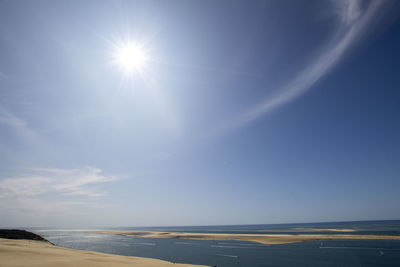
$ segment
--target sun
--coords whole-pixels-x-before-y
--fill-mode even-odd
[[[137,72],[142,72],[148,62],[149,58],[148,53],[143,45],[133,42],[125,42],[127,43],[122,43],[116,47],[114,55],[114,61],[120,68],[124,74],[129,76]]]

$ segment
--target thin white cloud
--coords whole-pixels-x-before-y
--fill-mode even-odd
[[[332,4],[336,12],[336,14],[344,25],[350,25],[356,21],[360,16],[362,12],[361,1],[359,0],[338,0],[334,1],[331,1]]]
[[[99,216],[105,209],[111,209],[117,206],[112,203],[102,202],[100,198],[108,193],[99,189],[100,185],[104,183],[116,181],[117,177],[103,174],[100,168],[88,167],[77,169],[55,169],[45,168],[28,170],[27,173],[13,177],[0,179],[0,212],[1,216],[0,225],[7,226],[5,225],[19,226],[36,225],[40,226],[49,225],[71,225],[84,222],[87,223],[91,221],[91,216]]]
[[[0,196],[26,196],[24,197],[40,195],[46,193],[50,190],[51,179],[47,177],[37,177],[31,176],[33,177],[26,177],[11,179],[12,178],[1,180],[0,183]]]
[[[96,196],[96,197],[105,195],[105,192],[95,191],[89,188],[90,186],[101,183],[114,181],[116,178],[113,176],[105,176],[101,174],[102,172],[100,169],[92,167],[88,167],[81,169],[72,169],[68,170],[62,169],[34,169],[40,172],[44,175],[53,177],[58,182],[51,184],[51,190],[64,193],[66,195],[77,195]]]
[[[9,112],[7,110],[0,106],[0,123],[8,125],[14,127],[18,128],[21,127],[26,127],[26,123],[21,119]]]
[[[10,127],[14,129],[20,135],[25,138],[34,139],[32,140],[37,139],[37,135],[36,134],[27,124],[24,120],[18,117],[7,110],[1,106],[0,107],[0,124],[2,124]]]
[[[216,131],[221,132],[242,126],[258,118],[264,114],[284,104],[289,102],[308,91],[312,86],[331,70],[343,57],[352,45],[361,39],[371,24],[380,17],[383,12],[390,5],[389,1],[371,1],[366,7],[364,1],[358,0],[334,0],[332,4],[337,17],[337,28],[336,33],[317,57],[314,58],[309,65],[304,67],[293,79],[279,89],[277,94],[262,101],[244,112],[239,116],[230,121]]]
[[[13,199],[24,198],[43,195],[46,194],[53,194],[61,196],[73,196],[96,197],[100,197],[105,195],[107,193],[96,188],[96,185],[107,182],[111,182],[116,180],[116,176],[109,176],[103,175],[100,169],[92,167],[86,167],[81,169],[33,169],[32,173],[13,178],[7,178],[0,180],[0,198],[9,198]]]

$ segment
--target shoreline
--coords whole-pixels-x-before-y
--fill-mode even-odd
[[[336,239],[369,240],[400,240],[400,236],[394,235],[372,235],[340,234],[234,234],[212,233],[195,233],[173,232],[140,231],[135,231],[103,230],[70,230],[72,231],[93,233],[102,234],[116,234],[134,237],[151,238],[169,238],[184,239],[207,240],[232,240],[249,241],[264,244],[284,244],[302,242],[319,240]]]
[[[2,267],[28,266],[37,267],[50,267],[54,266],[65,267],[81,266],[90,267],[122,267],[129,266],[133,267],[137,266],[146,267],[170,267],[174,266],[185,267],[207,267],[203,265],[196,265],[175,263],[157,259],[140,257],[126,256],[89,251],[66,248],[58,246],[42,241],[15,239],[10,239],[0,238],[0,262]]]

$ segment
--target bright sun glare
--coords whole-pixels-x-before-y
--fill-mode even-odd
[[[116,50],[114,57],[115,57],[115,61],[119,66],[125,75],[130,75],[136,72],[141,72],[146,65],[148,60],[148,56],[147,52],[143,46],[139,44],[133,42],[129,42],[119,45]]]

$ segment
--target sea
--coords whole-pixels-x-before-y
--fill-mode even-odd
[[[53,229],[29,229],[44,237],[56,245],[69,248],[121,255],[154,258],[172,262],[222,267],[239,266],[253,267],[270,266],[400,266],[400,240],[347,240],[339,239],[311,241],[287,244],[267,245],[253,242],[229,240],[192,240],[188,239],[131,237],[114,234],[100,234]],[[385,235],[400,235],[400,220],[385,221],[329,222],[319,223],[246,225],[200,226],[150,227],[134,227],[102,228],[109,230],[156,231],[202,233],[273,234],[342,234]],[[353,232],[332,232],[324,229],[351,229]]]

